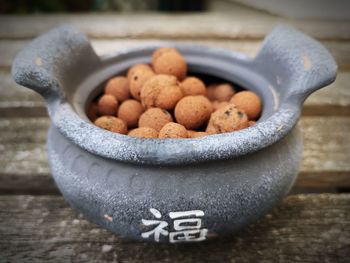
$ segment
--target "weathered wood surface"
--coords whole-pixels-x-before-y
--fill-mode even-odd
[[[146,262],[339,262],[348,262],[350,255],[350,194],[315,194],[290,196],[271,212],[258,222],[234,236],[217,242],[205,243],[187,246],[133,242],[112,234],[88,222],[69,208],[61,197],[53,196],[0,196],[0,262]]]
[[[258,52],[261,45],[261,40],[220,40],[198,39],[188,39],[180,40],[163,39],[163,41],[165,46],[167,41],[188,43],[204,45],[224,48],[238,52],[241,52],[253,58]],[[150,39],[116,39],[112,40],[100,39],[91,39],[91,42],[97,54],[102,55],[115,51],[136,46],[150,44],[150,43],[159,42],[160,38],[154,38]],[[341,69],[350,69],[350,42],[346,41],[321,41],[331,52]],[[0,68],[8,67],[12,62],[15,56],[30,40],[0,40],[0,55],[1,53]]]
[[[260,39],[266,35],[276,24],[287,24],[296,27],[317,38],[329,40],[350,40],[350,25],[348,21],[325,21],[306,19],[289,19],[283,18],[237,5],[236,8],[230,10],[229,14],[219,13],[185,14],[175,14],[177,15],[163,14],[105,14],[102,16],[95,14],[68,15],[70,14],[52,15],[18,16],[0,16],[0,39],[16,39],[31,38],[53,27],[63,24],[68,24],[73,25],[86,32],[90,36],[96,38],[150,38],[154,37],[163,38],[185,38],[189,39],[196,38],[251,39]]]
[[[46,118],[0,118],[0,155],[2,156],[0,162],[0,193],[17,193],[56,194],[57,191],[49,174],[45,144],[47,131],[50,121]],[[327,187],[346,187],[350,188],[350,165],[349,161],[350,151],[350,138],[348,134],[350,130],[350,118],[344,117],[303,117],[300,122],[299,125],[304,135],[304,154],[300,172],[296,185],[300,187],[314,187],[318,188]]]

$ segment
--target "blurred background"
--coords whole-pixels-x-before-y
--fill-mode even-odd
[[[0,13],[7,14],[53,13],[100,12],[120,12],[124,13],[137,12],[191,12],[210,11],[229,12],[237,6],[237,3],[274,14],[297,18],[325,18],[339,20],[350,20],[350,1],[344,0],[297,0],[293,1],[285,0],[127,0],[65,0],[0,0]]]

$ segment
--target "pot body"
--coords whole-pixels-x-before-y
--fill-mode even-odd
[[[290,189],[296,177],[302,154],[302,138],[296,127],[284,138],[271,146],[254,153],[232,159],[185,165],[164,166],[141,165],[121,162],[93,155],[77,146],[60,134],[61,133],[52,125],[48,138],[49,160],[53,177],[66,200],[78,211],[91,221],[119,235],[138,240],[175,243],[200,241],[232,234],[253,222],[273,208]]]
[[[174,243],[181,242],[196,242],[232,234],[253,222],[266,213],[286,194],[294,182],[302,156],[302,139],[295,125],[300,115],[303,102],[312,92],[333,82],[336,76],[337,66],[330,53],[318,42],[291,28],[280,26],[273,30],[264,40],[261,49],[255,58],[250,58],[238,53],[207,47],[183,44],[170,45],[178,49],[188,62],[190,72],[218,77],[256,92],[263,100],[263,112],[256,125],[236,132],[213,135],[197,139],[141,139],[110,132],[96,127],[87,119],[85,111],[93,96],[102,90],[106,80],[117,74],[124,74],[129,67],[137,63],[149,63],[151,55],[155,49],[166,45],[160,44],[125,50],[102,57],[97,56],[85,35],[73,28],[64,26],[52,30],[36,39],[19,53],[13,63],[12,74],[16,82],[37,92],[45,98],[52,123],[48,138],[49,160],[53,177],[66,200],[89,220],[117,234],[137,240]]]

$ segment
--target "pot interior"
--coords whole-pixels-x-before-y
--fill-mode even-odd
[[[252,60],[231,57],[227,60],[219,60],[215,61],[215,58],[202,56],[196,57],[187,56],[184,54],[188,64],[188,76],[196,76],[202,79],[206,85],[216,83],[231,83],[235,87],[236,91],[245,90],[251,90],[258,94],[262,100],[263,104],[263,110],[258,122],[262,121],[270,117],[278,108],[278,98],[275,90],[268,80],[256,71]],[[128,68],[135,64],[141,63],[145,63],[149,64],[152,52],[150,51],[148,56],[138,58],[128,59],[118,58],[118,56],[104,60],[104,66],[98,69],[87,77],[76,89],[74,93],[67,97],[80,117],[89,122],[90,122],[86,114],[86,110],[89,105],[101,95],[107,81],[111,78],[118,75],[126,75]]]

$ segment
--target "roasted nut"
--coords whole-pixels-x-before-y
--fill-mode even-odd
[[[148,127],[141,127],[134,129],[129,132],[128,135],[133,137],[148,138],[158,138],[158,133],[155,129]]]
[[[163,126],[159,133],[159,138],[188,138],[188,134],[186,129],[184,126],[177,123],[171,122],[170,122]]]
[[[211,116],[206,130],[209,134],[213,134],[229,132],[236,131],[248,127],[248,118],[246,114],[242,111],[238,109],[235,105],[231,104],[220,108],[214,112]]]
[[[116,114],[118,107],[118,103],[117,99],[114,96],[107,94],[102,96],[101,97],[98,101],[98,111],[100,115],[116,115]]]
[[[207,85],[206,92],[206,96],[209,100],[214,101],[216,99],[215,96],[215,91],[217,84],[212,84],[208,86]]]
[[[135,71],[140,70],[146,70],[153,71],[151,67],[149,66],[151,65],[143,64],[136,64],[129,68],[129,69],[127,73],[127,80],[130,81]]]
[[[212,110],[212,106],[210,101],[205,97],[201,95],[195,96],[189,96],[185,97],[179,101],[175,108],[175,115],[176,121],[186,127],[186,129],[195,129],[200,127],[206,123],[210,117]]]
[[[126,122],[128,128],[132,128],[137,127],[139,119],[144,110],[144,109],[140,102],[136,100],[131,99],[123,102],[120,106],[118,112],[118,117]]]
[[[116,117],[112,116],[102,116],[95,120],[95,125],[103,129],[110,130],[108,131],[124,134],[128,133],[127,132],[127,127],[126,123],[122,120]]]
[[[165,53],[170,52],[174,52],[178,53],[178,51],[174,48],[169,47],[165,47],[163,48],[159,48],[155,50],[152,56],[152,65],[154,65],[154,64],[159,57]]]
[[[137,66],[139,67],[129,69],[131,72],[127,75],[130,75],[128,81],[129,79],[129,86],[130,92],[133,97],[138,100],[140,100],[140,95],[142,87],[146,81],[155,75],[155,74],[149,67],[141,66],[141,64]]]
[[[134,128],[128,132],[130,136],[145,138],[199,138],[212,134],[235,131],[255,125],[257,118],[261,115],[262,105],[260,98],[254,93],[249,91],[243,91],[236,94],[234,87],[230,83],[212,84],[207,87],[201,79],[193,76],[187,77],[187,65],[185,59],[179,51],[171,47],[156,49],[152,56],[152,66],[145,64],[137,64],[129,68],[127,77],[121,76],[114,77],[107,82],[103,94],[97,102],[93,102],[87,109],[86,113],[90,120],[100,127],[109,130],[125,134],[128,128]],[[135,99],[130,99],[131,95]]]
[[[163,109],[157,108],[151,108],[147,110],[140,116],[139,123],[139,127],[149,127],[155,129],[158,133],[164,125],[168,123],[173,121],[172,117],[169,112]]]
[[[185,60],[181,54],[179,52],[175,51],[170,51],[168,52],[161,52],[161,53],[157,55],[155,60],[152,64],[154,71],[158,74],[165,74],[172,75],[176,77],[180,80],[184,79],[187,73],[187,65]]]
[[[176,104],[183,96],[181,89],[178,85],[178,82],[175,76],[167,75],[160,74],[162,75],[156,75],[150,78],[143,86],[141,92],[141,99],[142,103],[145,108],[158,107],[163,109],[170,110],[174,109]]]
[[[204,137],[210,135],[207,132],[199,131],[188,130],[188,134],[190,138],[197,138]]]
[[[122,76],[118,76],[109,80],[106,85],[105,90],[105,94],[109,94],[112,95],[120,102],[127,100],[130,96],[129,91],[129,87],[127,78]]]
[[[227,83],[225,84],[221,84],[216,86],[214,92],[214,96],[216,101],[217,100],[221,102],[224,101],[229,101],[232,97],[234,95],[235,91],[232,85]]]
[[[245,112],[250,120],[255,120],[260,116],[262,108],[262,104],[260,98],[254,92],[248,91],[241,91],[234,95],[230,101],[230,102],[234,104],[240,109]]]
[[[206,95],[206,88],[204,83],[199,79],[195,77],[186,77],[181,83],[181,88],[184,95],[184,96],[195,95]]]

